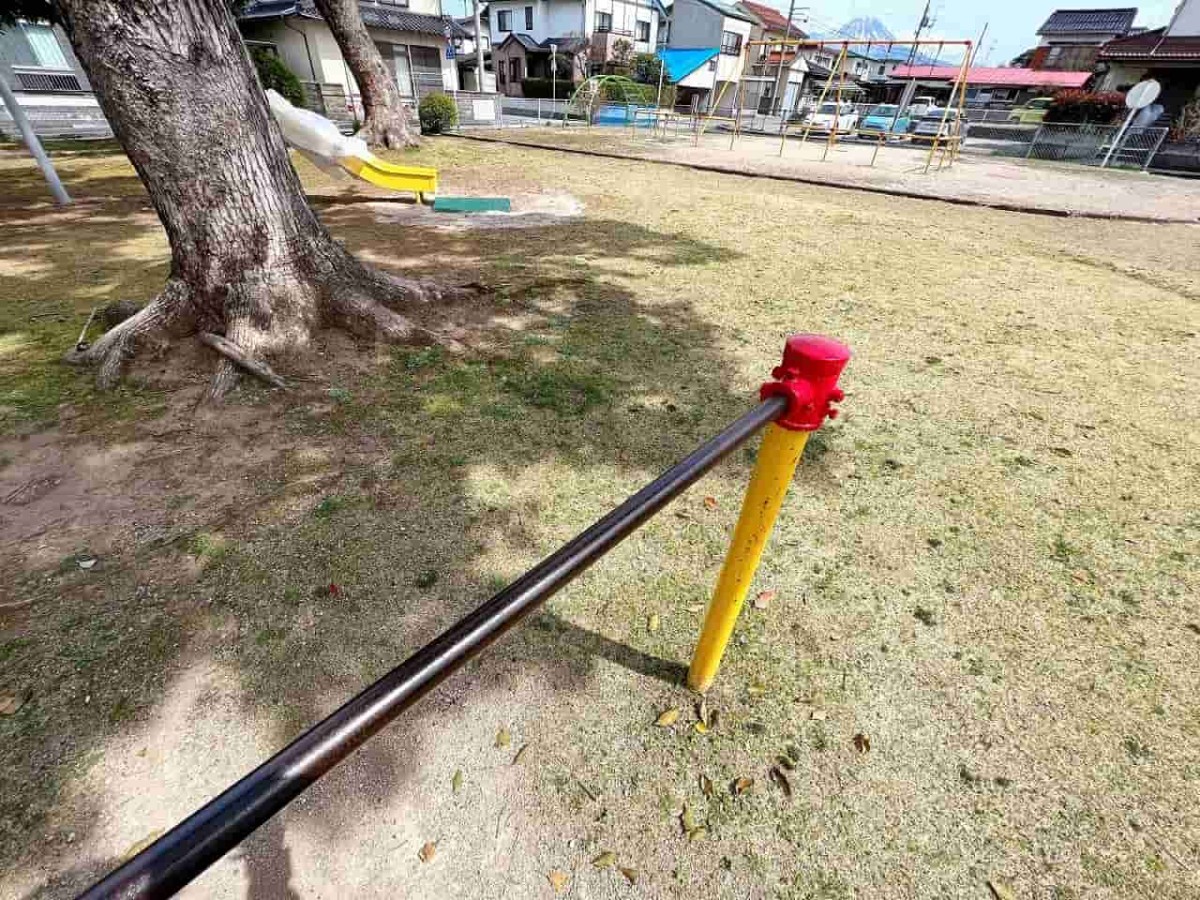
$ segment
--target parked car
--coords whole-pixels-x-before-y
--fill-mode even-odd
[[[850,103],[843,103],[839,106],[836,102],[826,102],[804,116],[803,123],[815,131],[829,131],[835,128],[839,131],[849,131],[854,129],[858,122],[858,115]]]
[[[1049,97],[1040,97],[1029,100],[1024,106],[1014,108],[1010,113],[1007,120],[1009,123],[1027,125],[1042,123],[1055,98]]]
[[[905,134],[909,131],[912,121],[907,111],[901,113],[898,106],[894,104],[882,104],[874,107],[869,110],[858,126],[860,133],[899,135]]]
[[[936,108],[937,104],[935,98],[931,96],[915,96],[905,111],[914,122],[924,115],[931,109]]]
[[[958,135],[965,140],[967,133],[968,123],[963,121],[960,128],[958,109],[929,109],[916,123],[912,131],[912,141],[917,142],[932,142],[935,138],[944,139]]]

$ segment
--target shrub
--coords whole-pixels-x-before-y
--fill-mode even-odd
[[[431,93],[422,99],[419,104],[418,111],[422,132],[426,134],[439,134],[454,128],[458,122],[458,110],[455,101],[445,93]]]
[[[1172,140],[1182,142],[1200,142],[1200,98],[1192,100],[1183,106],[1178,116],[1172,125],[1170,136]]]
[[[1118,92],[1089,92],[1081,90],[1063,90],[1054,95],[1054,100],[1045,117],[1045,122],[1107,124],[1112,123],[1120,119],[1125,109],[1124,102],[1124,95]]]
[[[304,95],[298,78],[277,55],[263,47],[256,47],[251,50],[251,57],[264,90],[273,89],[291,103],[298,106],[303,105]]]
[[[657,85],[662,67],[662,60],[654,53],[639,53],[634,56],[632,62],[633,77],[638,82]]]
[[[525,98],[538,98],[545,99],[554,96],[560,100],[569,99],[577,88],[576,84],[566,78],[558,78],[556,82],[549,78],[527,78],[522,80],[522,93]]]
[[[633,44],[624,38],[620,38],[614,42],[611,48],[612,61],[616,66],[623,67],[629,66],[633,53]]]

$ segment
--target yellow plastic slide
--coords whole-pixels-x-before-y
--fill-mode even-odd
[[[415,191],[419,202],[431,202],[437,191],[437,170],[429,167],[403,166],[389,163],[367,152],[362,156],[344,156],[337,161],[348,172],[372,184],[395,191]]]

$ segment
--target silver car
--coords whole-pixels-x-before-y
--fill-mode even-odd
[[[957,136],[965,140],[967,132],[968,123],[964,120],[960,123],[958,109],[931,109],[917,120],[912,130],[912,141],[917,142],[931,142],[936,138],[943,140]]]

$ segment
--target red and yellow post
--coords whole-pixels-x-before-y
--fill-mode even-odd
[[[816,335],[794,335],[786,342],[782,364],[771,373],[774,380],[762,385],[761,397],[786,396],[790,404],[782,417],[767,427],[728,552],[706,615],[704,625],[689,669],[688,686],[704,694],[712,684],[769,537],[810,433],[820,428],[826,418],[834,418],[839,412],[830,405],[844,399],[836,383],[850,356],[849,348],[829,338]]]

